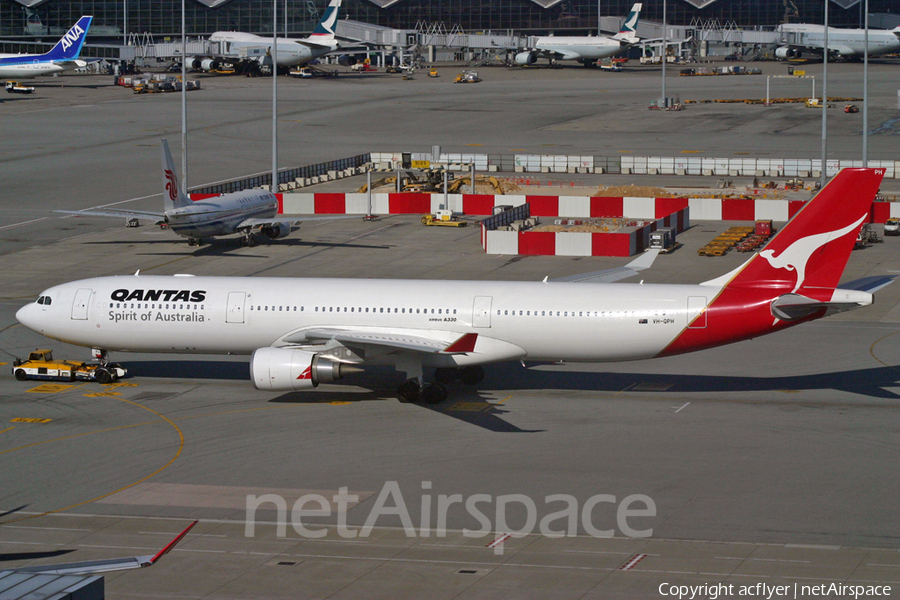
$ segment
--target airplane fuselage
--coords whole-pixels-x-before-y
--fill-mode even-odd
[[[288,67],[306,64],[329,53],[337,48],[336,44],[318,47],[305,45],[297,40],[288,38],[278,38],[277,45],[276,62],[279,67]],[[215,32],[209,39],[220,43],[223,54],[230,56],[239,57],[241,52],[241,48],[261,48],[270,49],[272,45],[272,38],[239,32]]]
[[[258,218],[266,219],[275,217],[278,211],[278,201],[272,193],[261,190],[247,190],[221,197],[198,201],[189,206],[169,210],[165,212],[165,220],[172,232],[185,237],[199,239],[238,233],[238,226],[247,219]]]
[[[651,358],[662,354],[685,331],[708,329],[708,334],[692,331],[699,343],[714,345],[717,336],[732,342],[736,334],[744,338],[773,330],[769,309],[770,291],[756,299],[750,293],[733,309],[742,311],[745,322],[748,309],[757,310],[763,317],[744,331],[720,331],[729,324],[728,310],[719,309],[714,318],[697,320],[722,289],[716,285],[671,285],[461,281],[119,276],[91,279],[55,287],[45,292],[53,304],[29,304],[16,315],[23,324],[49,337],[77,345],[123,351],[226,354],[249,354],[258,348],[305,344],[305,330],[349,331],[384,336],[425,336],[448,343],[467,333],[478,334],[475,352],[450,356],[435,354],[423,362],[427,366],[460,366],[510,360],[603,362]]]
[[[538,51],[558,54],[564,60],[596,60],[616,55],[628,48],[628,44],[623,45],[618,41],[610,38],[598,37],[574,37],[549,36],[536,38],[535,47]]]
[[[38,60],[33,56],[22,56],[8,55],[0,55],[0,78],[15,78],[19,79],[30,78],[64,72],[86,65],[87,63],[83,61],[78,61],[77,64],[73,61],[66,64],[57,64],[51,61],[42,61]]]
[[[842,56],[863,56],[866,50],[865,33],[863,29],[849,29],[829,28],[828,33],[828,45],[832,53],[836,53]],[[870,29],[868,33],[868,52],[871,57],[900,51],[900,38],[893,31],[877,30]],[[802,34],[802,41],[796,45],[823,49],[825,45],[825,36],[824,27],[820,26],[805,25],[801,28],[792,29],[784,26],[783,31],[787,33]]]

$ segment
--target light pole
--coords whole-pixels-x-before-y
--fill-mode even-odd
[[[277,13],[278,9],[277,4],[277,0],[273,0],[273,33],[272,56],[272,97],[273,101],[272,108],[272,185],[271,189],[272,193],[278,193],[278,184],[277,169],[278,165],[277,152]]]
[[[181,5],[182,50],[182,63],[181,67],[182,81],[181,107],[182,109],[181,119],[182,163],[182,177],[183,193],[188,194],[188,173],[187,150],[187,123],[186,112],[187,108],[186,95],[187,90],[186,65],[186,29],[185,0],[182,0]]]
[[[864,66],[863,75],[864,79],[863,86],[863,124],[862,137],[863,141],[862,154],[862,165],[865,169],[868,165],[867,139],[868,135],[868,60],[869,54],[868,49],[869,37],[868,20],[869,4],[868,0],[865,0],[864,7],[865,18],[864,27]]]
[[[662,104],[660,108],[665,109],[666,107],[666,73],[667,51],[667,35],[666,12],[666,0],[663,0],[663,12],[662,19],[663,23],[662,50],[662,98],[661,100]]]
[[[828,55],[829,51],[828,46],[828,4],[829,0],[824,0],[824,8],[825,12],[824,19],[824,40],[823,63],[823,91],[822,114],[821,153],[821,186],[824,187],[827,180],[827,109],[828,105],[827,98],[827,77]]]

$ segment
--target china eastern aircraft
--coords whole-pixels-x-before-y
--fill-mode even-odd
[[[111,209],[89,209],[77,211],[57,210],[53,212],[85,216],[95,216],[131,219],[149,218],[177,234],[188,238],[189,245],[200,245],[203,239],[235,234],[241,234],[243,245],[252,246],[256,244],[254,234],[258,232],[271,239],[286,237],[292,230],[292,225],[300,220],[329,220],[341,217],[312,217],[297,215],[278,215],[279,204],[275,194],[261,189],[244,190],[226,194],[200,201],[192,201],[180,187],[167,141],[162,139],[163,195],[163,212],[151,212]]]
[[[48,53],[38,55],[16,54],[0,54],[0,77],[11,78],[30,78],[63,72],[86,66],[87,62],[78,58],[92,20],[92,16],[82,16],[66,33]]]
[[[637,44],[641,41],[635,34],[642,5],[638,3],[633,5],[620,30],[615,36],[546,36],[535,38],[534,48],[516,54],[515,60],[518,64],[525,65],[535,64],[539,58],[550,59],[551,65],[558,60],[578,60],[585,64],[591,64],[600,59],[616,55]]]
[[[732,272],[698,285],[601,283],[620,278],[624,268],[601,273],[598,284],[587,276],[540,282],[162,276],[116,276],[88,279],[54,286],[17,312],[17,320],[36,332],[67,343],[93,348],[95,356],[106,358],[107,350],[202,354],[249,354],[252,383],[260,390],[285,391],[310,389],[367,365],[392,365],[409,378],[398,390],[399,399],[440,403],[447,395],[445,384],[457,378],[471,385],[482,380],[482,365],[506,361],[552,361],[597,362],[645,359],[687,353],[761,336],[829,315],[870,305],[875,291],[891,281],[887,277],[872,277],[843,285],[837,285],[884,176],[884,169],[843,169],[791,219],[766,247]],[[433,367],[436,382],[423,386],[423,371]],[[631,263],[631,271],[646,267],[646,255]]]

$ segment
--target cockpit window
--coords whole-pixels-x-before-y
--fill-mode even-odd
[[[38,298],[37,303],[41,305],[50,305],[51,303],[51,297],[47,296],[42,296]]]

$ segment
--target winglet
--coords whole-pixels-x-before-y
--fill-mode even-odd
[[[477,333],[466,333],[441,351],[442,354],[463,353],[473,352],[475,347],[478,335]]]
[[[199,521],[195,520],[167,545],[155,555],[150,560],[146,566],[151,566],[157,562],[160,558],[171,551],[187,534]]]
[[[95,560],[79,562],[24,567],[12,569],[17,572],[59,575],[79,575],[112,572],[117,571],[134,569],[152,566],[164,555],[171,551],[199,521],[194,521],[174,539],[154,556],[136,556],[123,558]]]

